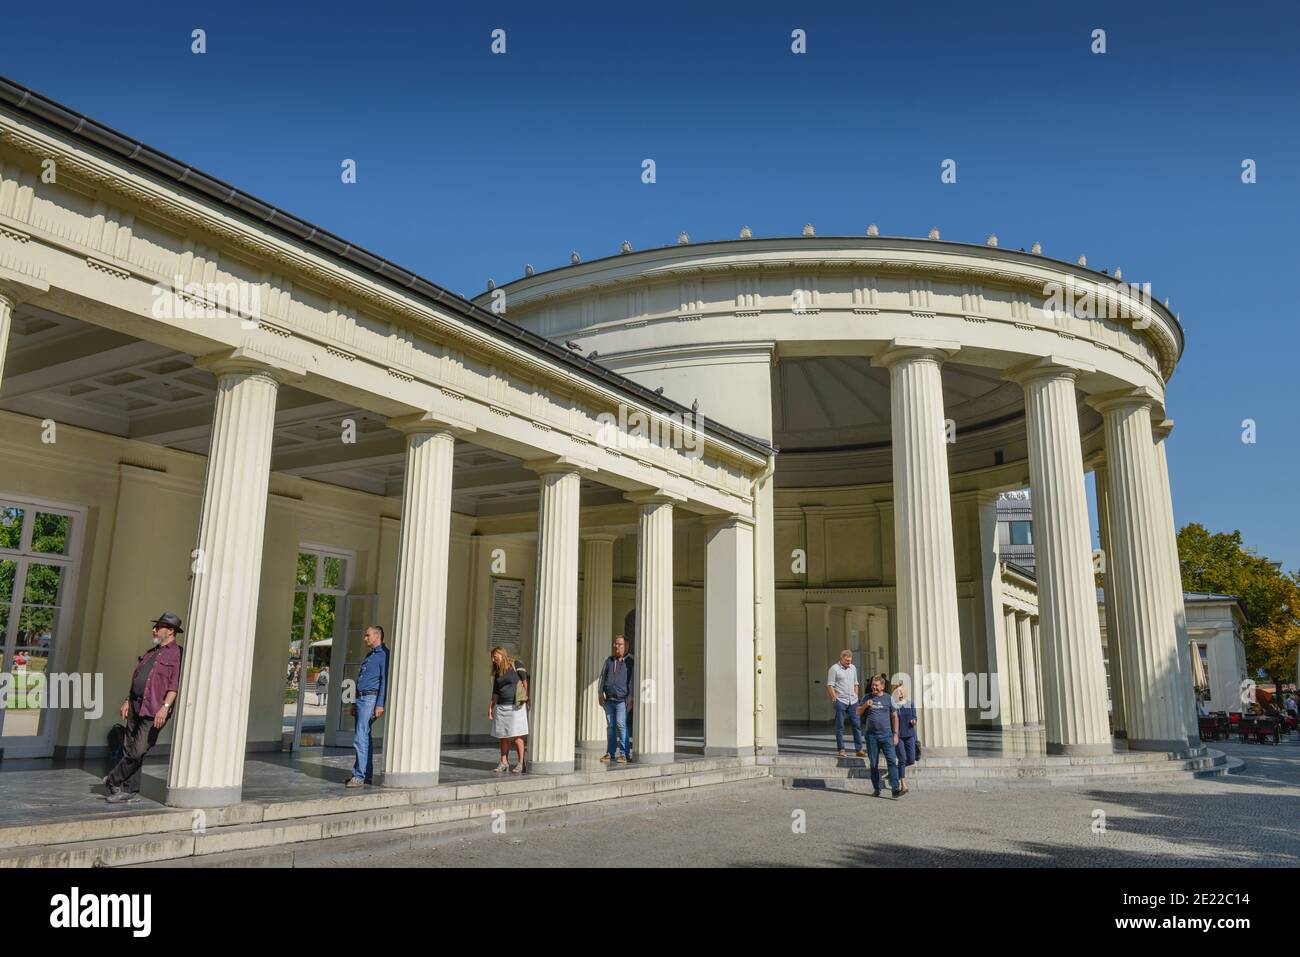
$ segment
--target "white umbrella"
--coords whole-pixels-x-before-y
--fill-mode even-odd
[[[1192,670],[1195,687],[1199,690],[1208,689],[1208,681],[1198,645],[1193,644],[1189,644],[1189,650],[1192,660]]]

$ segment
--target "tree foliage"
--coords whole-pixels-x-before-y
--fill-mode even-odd
[[[1239,597],[1244,604],[1246,621],[1244,639],[1248,668],[1253,675],[1261,668],[1272,680],[1289,681],[1296,678],[1297,651],[1300,647],[1300,574],[1283,572],[1263,556],[1249,552],[1244,548],[1240,531],[1229,533],[1211,533],[1199,523],[1190,523],[1177,534],[1183,587],[1185,591],[1218,593]]]

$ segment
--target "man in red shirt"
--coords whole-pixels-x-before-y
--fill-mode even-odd
[[[122,703],[119,714],[126,725],[122,759],[103,780],[109,792],[107,803],[121,803],[133,800],[139,795],[142,768],[145,757],[172,713],[179,686],[183,650],[176,642],[176,636],[183,631],[179,617],[169,611],[154,621],[152,634],[154,646],[139,657],[133,673],[130,693]]]

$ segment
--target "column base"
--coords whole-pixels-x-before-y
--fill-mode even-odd
[[[578,743],[578,750],[583,752],[600,753],[606,753],[607,741],[603,739],[602,740],[584,741]]]
[[[531,761],[527,763],[527,770],[532,773],[551,775],[560,775],[573,773],[575,769],[575,760],[545,762]]]
[[[634,752],[633,763],[638,764],[659,765],[672,763],[676,758],[675,752],[662,752],[656,753]]]
[[[167,806],[186,808],[202,808],[235,805],[241,803],[242,795],[242,784],[233,787],[213,788],[167,788],[165,802]]]
[[[1146,751],[1161,751],[1179,753],[1186,751],[1189,745],[1185,738],[1165,739],[1139,739],[1129,738],[1129,750]],[[1195,746],[1200,747],[1199,740]]]
[[[383,773],[380,777],[380,786],[387,788],[399,788],[406,789],[435,787],[439,782],[439,771],[430,772],[403,772]]]
[[[749,756],[754,754],[754,747],[738,747],[710,746],[706,744],[704,751],[705,757],[727,757],[731,758]]]
[[[963,758],[970,756],[966,747],[943,746],[945,747],[931,746],[922,744],[921,749],[921,758],[935,757],[948,758],[956,757]]]
[[[1201,739],[1199,733],[1195,736],[1188,736],[1187,741],[1188,748],[1197,749],[1203,747],[1204,743]]]
[[[1110,742],[1094,744],[1065,744],[1049,741],[1046,745],[1046,752],[1051,755],[1072,756],[1102,756],[1112,754],[1115,746]]]

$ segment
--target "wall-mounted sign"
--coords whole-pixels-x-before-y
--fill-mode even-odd
[[[524,580],[493,577],[491,581],[491,594],[492,598],[488,648],[502,646],[513,656],[519,655],[521,648],[521,636]]]

